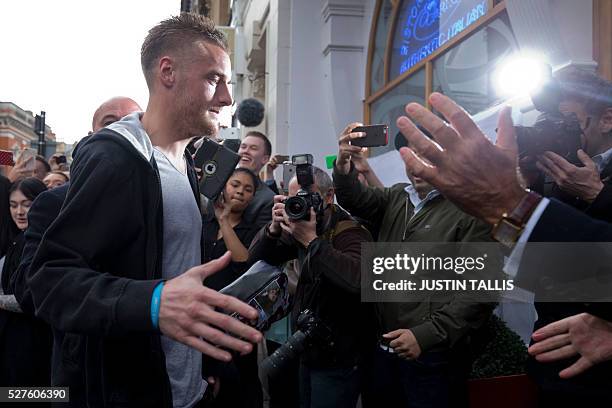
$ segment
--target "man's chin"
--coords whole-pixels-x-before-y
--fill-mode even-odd
[[[238,167],[247,169],[255,173],[257,173],[256,169],[254,167],[253,162],[247,162],[239,161],[238,166]]]
[[[203,119],[201,123],[198,127],[198,136],[206,136],[215,138],[219,133],[219,121],[215,118],[211,118],[210,116],[206,115]]]

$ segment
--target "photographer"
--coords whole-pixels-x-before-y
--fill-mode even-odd
[[[334,203],[334,190],[330,177],[322,170],[309,164],[299,164],[296,168],[296,175],[289,184],[289,198],[275,195],[275,202],[272,212],[272,222],[259,232],[249,250],[251,259],[262,259],[269,263],[279,265],[290,260],[295,259],[300,274],[292,312],[292,324],[295,331],[314,333],[306,338],[300,362],[300,398],[302,407],[355,407],[360,392],[363,350],[367,347],[369,331],[367,327],[368,317],[366,305],[360,303],[360,277],[361,243],[371,241],[370,234]],[[307,310],[311,312],[315,323],[311,332],[302,325],[308,315]],[[302,204],[313,201],[315,206],[295,204],[305,192],[309,193]]]
[[[581,149],[576,152],[576,159],[573,164],[557,152],[547,151],[536,156],[521,157],[520,163],[521,173],[529,188],[547,197],[553,197],[584,211],[587,215],[610,222],[612,221],[612,182],[610,178],[612,172],[612,84],[587,71],[574,68],[561,72],[557,77],[560,84],[559,99],[553,102],[553,107],[559,111],[567,121],[577,120]],[[566,134],[558,134],[556,138],[565,138]]]
[[[558,76],[561,91],[559,100],[555,100],[556,107],[568,121],[577,120],[579,127],[581,149],[577,151],[577,157],[583,165],[572,163],[556,152],[548,151],[536,158],[535,166],[541,173],[529,172],[529,158],[524,158],[519,161],[524,179],[534,181],[529,187],[548,198],[555,198],[584,212],[588,215],[608,222],[612,222],[612,183],[609,179],[612,174],[612,101],[612,84],[591,73],[577,69],[568,69]],[[540,386],[541,402],[546,406],[568,401],[585,402],[595,398],[612,398],[609,388],[609,379],[612,374],[612,362],[601,363],[586,373],[571,379],[559,378],[559,373],[574,363],[573,357],[560,353],[560,361],[551,362],[547,355],[539,356],[551,350],[549,346],[536,344],[529,350],[536,358],[529,361],[528,372]],[[536,296],[536,309],[539,315],[534,327],[536,331],[563,319],[578,315],[587,311],[584,303],[554,303],[542,301]],[[565,134],[558,134],[557,138],[569,137]],[[534,341],[540,341],[539,337],[534,335]],[[559,347],[567,345],[564,341]]]

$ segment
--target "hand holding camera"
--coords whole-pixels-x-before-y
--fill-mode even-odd
[[[553,180],[558,185],[560,189],[581,199],[590,203],[593,202],[604,186],[602,181],[596,163],[581,149],[577,151],[577,156],[584,166],[582,167],[575,166],[556,153],[548,151],[539,157],[536,163],[536,167]]]
[[[274,204],[272,210],[272,223],[270,224],[269,231],[271,235],[279,236],[282,232],[281,224],[289,222],[285,212],[285,205],[284,203],[287,197],[282,195],[275,195],[274,198]]]
[[[316,214],[313,208],[310,206],[310,217],[306,220],[302,219],[298,220],[289,220],[280,224],[281,228],[288,233],[293,236],[293,238],[303,246],[307,248],[312,241],[317,238],[316,227]]]
[[[285,210],[285,202],[288,198],[280,194],[274,197],[274,205],[272,211],[272,222],[269,228],[269,232],[271,235],[278,236],[284,231],[291,235],[306,248],[309,243],[317,237],[316,230],[316,215],[313,208],[310,206],[310,218],[307,220],[300,219],[298,220],[290,219]]]
[[[317,216],[323,213],[324,204],[323,199],[319,193],[311,191],[314,183],[314,176],[312,163],[314,158],[309,154],[302,154],[292,156],[292,163],[295,168],[296,178],[300,188],[295,195],[288,198],[283,196],[275,196],[272,216],[273,220],[270,226],[269,234],[279,236],[282,230],[293,236],[296,241],[306,247],[317,237]]]
[[[289,157],[285,155],[281,155],[277,154],[277,155],[272,156],[265,166],[265,178],[266,180],[270,180],[274,178],[274,174],[273,173],[275,169],[286,161],[289,160]]]

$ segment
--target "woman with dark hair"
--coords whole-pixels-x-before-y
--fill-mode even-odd
[[[258,185],[256,175],[246,168],[237,168],[227,182],[222,194],[214,205],[214,216],[208,213],[208,218],[204,223],[205,262],[221,257],[227,250],[231,251],[232,260],[227,267],[208,277],[203,284],[218,291],[230,284],[244,273],[250,265],[247,261],[249,256],[248,248],[258,230],[254,224],[246,222],[242,217],[245,210],[252,200]],[[232,362],[220,365],[216,363],[207,361],[204,367],[220,379],[220,392],[210,406],[228,408],[255,408],[263,406],[263,394],[258,377],[257,358],[257,352],[256,348],[246,356],[235,356]]]
[[[206,286],[219,290],[228,285],[243,274],[249,266],[246,262],[248,258],[248,248],[257,231],[254,225],[243,220],[242,216],[245,210],[253,199],[257,186],[257,179],[254,173],[245,168],[237,168],[229,178],[223,191],[214,206],[214,217],[210,213],[204,223],[205,263],[220,257],[228,250],[232,252],[232,261],[226,268],[210,276],[205,282]]]
[[[24,243],[24,238],[23,234],[28,225],[27,214],[32,203],[39,194],[46,190],[46,186],[37,178],[29,177],[13,184],[8,191],[8,200],[10,216],[11,228],[17,231],[6,251],[1,272],[0,301],[0,383],[4,386],[50,386],[50,359],[52,340],[50,329],[45,323],[34,317],[23,313],[16,300],[9,290],[9,283],[11,275],[15,272],[19,264]]]
[[[5,255],[15,236],[18,232],[17,228],[11,219],[11,215],[9,209],[9,191],[11,188],[11,183],[9,179],[3,176],[0,176],[0,272],[2,269]]]

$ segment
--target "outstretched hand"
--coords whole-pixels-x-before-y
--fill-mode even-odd
[[[576,356],[581,356],[578,360],[560,372],[559,376],[565,379],[573,377],[604,361],[612,360],[612,323],[586,313],[582,313],[554,322],[535,331],[532,336],[535,342],[528,350],[530,354],[534,356],[538,362],[545,363],[567,359]]]
[[[223,348],[246,354],[252,350],[252,343],[257,343],[262,339],[262,335],[258,331],[225,313],[215,310],[219,308],[229,313],[237,313],[248,321],[258,319],[258,314],[256,310],[236,298],[222,294],[212,289],[203,286],[202,282],[209,276],[227,266],[231,257],[229,251],[220,258],[199,266],[190,269],[181,275],[166,282],[162,291],[159,315],[159,328],[163,334],[189,346],[213,358],[224,361],[231,361],[231,354]]]
[[[465,111],[449,98],[438,93],[433,93],[429,98],[431,105],[449,121],[450,125],[419,104],[413,103],[407,105],[405,109],[410,118],[424,127],[433,135],[434,141],[425,136],[408,117],[402,116],[397,121],[398,127],[409,143],[410,148],[401,148],[400,153],[410,172],[417,177],[424,179],[435,187],[446,197],[466,212],[493,224],[500,220],[504,212],[509,212],[519,203],[526,192],[520,185],[517,174],[518,154],[516,138],[512,122],[510,108],[506,107],[499,113],[497,143],[493,145]],[[426,163],[421,157],[427,159],[431,164]]]

